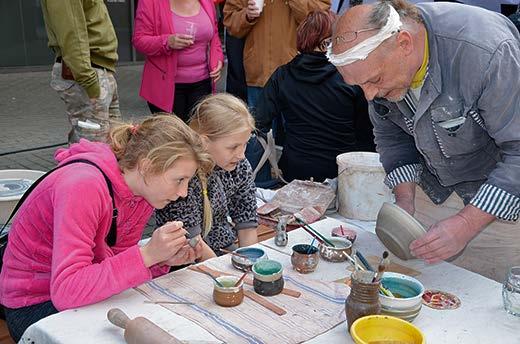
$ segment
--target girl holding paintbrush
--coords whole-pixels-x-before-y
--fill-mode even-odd
[[[205,181],[199,175],[190,181],[187,197],[172,202],[164,208],[156,212],[157,225],[161,225],[174,219],[182,221],[190,236],[201,236],[204,240],[203,260],[219,255],[228,250],[233,250],[237,247],[234,243],[237,238],[240,246],[247,246],[257,242],[257,220],[255,190],[252,169],[244,155],[246,145],[254,128],[254,120],[244,103],[237,98],[228,94],[218,94],[207,97],[197,104],[188,123],[201,137],[216,166]]]

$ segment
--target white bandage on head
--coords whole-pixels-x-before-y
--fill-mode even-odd
[[[390,12],[386,24],[381,28],[377,34],[366,39],[343,53],[337,54],[332,54],[332,45],[329,46],[327,56],[331,63],[336,66],[344,66],[360,60],[366,59],[370,53],[374,51],[380,44],[400,30],[402,23],[396,10],[390,5],[388,5]]]

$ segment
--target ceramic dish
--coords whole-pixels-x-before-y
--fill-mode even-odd
[[[395,255],[401,259],[406,260],[415,258],[408,249],[411,242],[425,234],[426,231],[419,221],[398,206],[390,203],[384,203],[378,214],[376,224],[376,234],[381,241],[385,246],[389,250]]]
[[[313,272],[316,268],[318,264],[319,260],[318,249],[315,247],[308,244],[297,244],[292,247],[293,252],[291,256],[291,262],[294,269],[300,273],[308,273]]]
[[[243,300],[244,296],[243,287],[243,281],[237,286],[234,285],[239,281],[239,277],[233,276],[221,276],[216,279],[223,285],[221,286],[214,282],[213,298],[216,304],[226,307],[231,307],[239,305]]]
[[[357,319],[352,325],[350,332],[353,339],[356,344],[385,343],[400,343],[421,344],[425,343],[424,335],[419,328],[401,319],[392,316],[380,315],[372,315]]]
[[[251,269],[252,265],[259,261],[269,259],[266,253],[263,249],[254,247],[244,247],[233,251],[238,254],[231,254],[231,261],[233,266],[238,269],[242,271],[248,271]]]
[[[422,304],[418,305],[415,309],[405,310],[397,310],[390,308],[381,307],[381,314],[384,315],[388,315],[396,317],[409,322],[413,322],[420,312],[422,307]]]
[[[422,304],[422,297],[425,289],[421,282],[414,278],[406,275],[392,272],[384,272],[381,282],[384,287],[394,294],[401,297],[389,297],[381,294],[379,295],[381,306],[386,308],[390,308],[396,310],[400,310],[407,311],[415,309]]]
[[[327,237],[328,241],[335,245],[335,247],[329,246],[325,244],[319,243],[318,247],[320,255],[323,259],[332,262],[342,262],[348,260],[347,255],[350,255],[352,251],[352,243],[348,240],[344,238],[338,237]]]
[[[271,296],[279,294],[282,290],[284,285],[283,272],[282,266],[279,262],[272,260],[263,260],[258,262],[253,265],[252,270],[254,275],[253,284],[255,292],[261,295],[266,296]]]

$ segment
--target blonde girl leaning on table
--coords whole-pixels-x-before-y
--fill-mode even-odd
[[[211,170],[213,165],[198,135],[179,119],[174,116],[156,116],[136,125],[121,125],[111,130],[108,144],[84,140],[56,152],[55,157],[60,166],[77,159],[87,160],[97,166],[82,162],[75,162],[54,171],[42,180],[23,203],[12,225],[0,275],[0,303],[4,306],[7,324],[12,337],[18,342],[27,327],[39,320],[59,311],[95,303],[168,272],[170,266],[186,264],[200,257],[203,249],[202,243],[192,249],[188,244],[181,222],[166,223],[155,231],[146,246],[137,246],[144,228],[154,208],[161,208],[180,197],[186,197],[189,180],[201,169]],[[113,212],[112,199],[118,212],[115,229],[115,240],[108,240],[107,234],[111,228]],[[108,188],[109,183],[113,190],[113,199]]]
[[[156,211],[156,219],[158,226],[178,218],[191,236],[202,235],[205,245],[202,260],[221,254],[220,248],[231,250],[237,248],[234,243],[237,238],[240,246],[247,246],[257,242],[257,220],[255,190],[251,167],[244,155],[245,148],[254,127],[254,121],[244,102],[233,96],[221,93],[207,97],[196,105],[189,123],[190,127],[200,135],[216,166],[208,177],[207,182],[198,176],[192,179],[189,185],[188,196],[172,202],[162,209]]]

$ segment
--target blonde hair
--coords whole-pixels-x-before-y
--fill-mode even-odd
[[[121,170],[133,170],[143,158],[151,162],[143,172],[144,176],[163,173],[171,167],[175,161],[181,158],[193,159],[198,165],[198,174],[205,174],[212,170],[214,165],[209,154],[205,150],[199,135],[192,130],[181,120],[176,116],[162,114],[147,118],[137,124],[119,124],[110,130],[108,142],[118,161]]]
[[[255,128],[255,122],[245,103],[238,98],[229,94],[223,93],[210,95],[202,99],[194,108],[189,122],[189,126],[200,135],[205,135],[208,139],[213,140],[223,137],[240,133],[246,130],[253,131]],[[204,201],[204,237],[208,234],[211,229],[212,223],[212,215],[211,206],[207,192],[207,175],[203,177],[201,173],[198,176],[201,182]]]

